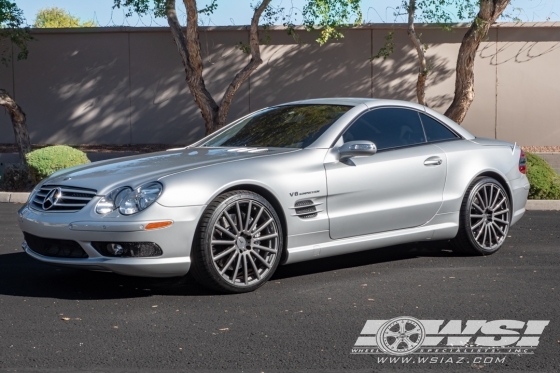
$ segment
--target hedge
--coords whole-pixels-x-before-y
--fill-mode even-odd
[[[34,183],[38,184],[42,180],[46,178],[55,172],[70,167],[90,163],[90,161],[85,153],[79,150],[63,145],[57,145],[36,150],[31,152],[26,155],[26,159],[28,164],[30,175]]]
[[[529,152],[525,152],[527,163],[527,176],[531,185],[529,192],[529,198],[532,199],[555,200],[560,199],[560,177],[551,167],[547,162],[538,156]]]

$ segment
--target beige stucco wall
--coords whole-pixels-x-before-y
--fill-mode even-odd
[[[192,142],[204,135],[203,121],[186,85],[183,67],[169,31],[163,28],[101,28],[78,30],[35,30],[28,59],[0,66],[0,87],[8,89],[27,113],[29,129],[33,143],[104,144],[156,143],[183,144]],[[376,97],[415,101],[416,59],[403,26],[372,25],[344,31],[345,38],[320,47],[314,42],[315,35],[301,31],[302,44],[297,43],[281,29],[270,30],[271,42],[261,47],[264,63],[238,91],[228,117],[232,119],[266,106],[298,99],[337,96]],[[476,97],[463,125],[477,136],[494,137],[526,145],[560,145],[560,24],[543,23],[539,24],[503,24],[492,29],[480,48],[475,65]],[[247,41],[248,33],[244,27],[220,28],[203,28],[200,33],[205,65],[204,75],[208,88],[218,102],[235,73],[249,60],[236,46],[240,41]],[[454,71],[457,54],[465,27],[446,32],[434,27],[418,27],[424,41],[429,45],[428,58],[433,69],[428,81],[427,99],[428,105],[443,113],[451,101],[454,88]],[[382,45],[390,28],[395,32],[395,52],[388,60],[368,60]],[[0,143],[13,143],[13,135],[8,115],[0,115]]]

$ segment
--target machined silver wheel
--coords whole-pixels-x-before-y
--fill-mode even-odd
[[[282,256],[283,244],[283,235],[281,222],[273,206],[262,196],[253,192],[242,190],[225,193],[217,197],[207,208],[201,220],[199,230],[192,249],[192,267],[194,277],[201,283],[209,288],[223,292],[238,293],[251,291],[263,285],[272,276],[278,265]]]
[[[256,201],[250,200],[241,200],[227,206],[213,226],[213,232],[211,244],[212,248],[212,257],[215,268],[226,281],[236,286],[248,286],[259,280],[269,272],[278,254],[278,229],[275,220],[265,206]]]
[[[479,255],[489,255],[498,251],[506,240],[511,219],[511,209],[509,196],[505,188],[495,178],[483,177],[476,178],[466,191],[461,207],[458,235],[451,241],[455,250],[461,253]]]
[[[474,197],[471,201],[470,212],[470,226],[472,234],[476,242],[484,249],[489,251],[493,251],[501,246],[507,235],[510,219],[510,215],[509,200],[507,195],[501,187],[491,182],[480,185],[474,192]]]

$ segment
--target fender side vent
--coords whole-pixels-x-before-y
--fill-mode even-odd
[[[311,200],[300,200],[302,201],[297,201],[295,204],[295,209],[296,215],[302,219],[306,219],[313,218],[317,216],[317,210],[315,205],[313,201]]]
[[[317,213],[311,213],[313,214],[299,216],[300,218],[305,219],[313,218],[317,216]]]
[[[311,205],[313,205],[313,201],[311,200],[304,200],[296,202],[295,207],[301,207]]]

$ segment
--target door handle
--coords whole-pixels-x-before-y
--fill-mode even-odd
[[[427,166],[437,166],[442,164],[442,159],[438,157],[430,157],[424,161],[424,165]]]

